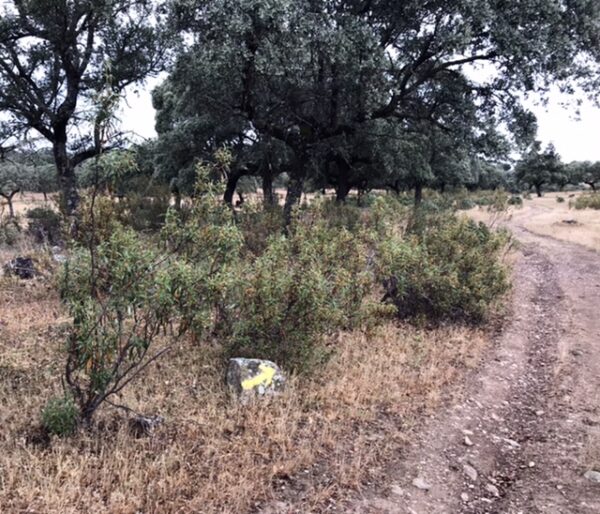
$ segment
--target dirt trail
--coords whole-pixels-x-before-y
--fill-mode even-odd
[[[512,320],[498,339],[494,349],[478,371],[469,378],[462,400],[444,409],[422,427],[396,468],[389,472],[390,481],[385,490],[370,492],[345,510],[356,514],[379,513],[441,514],[468,513],[534,514],[539,513],[600,513],[600,485],[584,478],[586,455],[591,444],[600,445],[600,437],[590,444],[591,436],[599,431],[600,420],[600,254],[577,245],[530,233],[514,220],[509,226],[522,244],[522,254],[516,265]]]

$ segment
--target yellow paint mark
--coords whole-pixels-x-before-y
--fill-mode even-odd
[[[270,386],[276,373],[276,370],[264,364],[260,364],[258,369],[262,372],[254,377],[243,381],[242,386],[243,390],[251,390],[263,384],[266,387]]]

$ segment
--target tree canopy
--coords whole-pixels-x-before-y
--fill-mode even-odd
[[[163,141],[179,143],[163,147],[173,150],[174,162],[188,162],[219,145],[228,144],[241,159],[252,153],[246,150],[252,146],[261,156],[275,141],[285,147],[280,164],[290,177],[287,208],[296,202],[306,181],[315,177],[338,188],[385,181],[386,168],[397,156],[386,157],[386,153],[409,152],[399,158],[410,163],[406,178],[416,183],[444,182],[443,174],[462,174],[466,156],[493,157],[506,150],[508,142],[530,144],[535,133],[535,118],[516,100],[519,92],[544,93],[553,82],[568,90],[576,84],[590,85],[595,74],[598,52],[597,24],[599,13],[597,1],[562,2],[535,0],[515,3],[488,0],[416,2],[368,1],[214,0],[174,1],[171,16],[175,26],[189,35],[190,45],[180,54],[168,81],[155,91],[154,99],[158,114],[157,126]],[[444,147],[457,155],[444,157]],[[258,173],[267,166],[253,168]],[[504,126],[503,137],[497,129]]]
[[[163,8],[162,2],[141,0],[13,0],[3,3],[0,13],[0,110],[9,116],[2,121],[8,132],[14,136],[34,130],[51,143],[67,211],[72,212],[78,204],[78,198],[74,170],[75,166],[98,153],[105,142],[99,140],[98,130],[93,130],[98,117],[102,117],[102,108],[94,110],[89,107],[101,91],[108,89],[115,95],[129,85],[141,81],[164,66],[166,37],[161,30],[158,22]]]

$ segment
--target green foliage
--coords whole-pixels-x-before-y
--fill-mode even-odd
[[[505,235],[492,233],[485,225],[452,216],[439,216],[420,225],[420,230],[403,238],[395,237],[382,241],[379,246],[378,276],[386,289],[386,299],[395,305],[400,318],[421,317],[432,321],[453,320],[481,321],[491,306],[509,288],[506,271],[499,261],[507,240]]]
[[[77,430],[79,412],[77,406],[72,397],[68,396],[63,396],[50,399],[42,411],[42,425],[48,434],[55,435],[62,437],[71,435]]]
[[[565,202],[565,198],[561,196],[560,196],[556,197],[557,204],[558,203],[563,203]]]
[[[590,194],[583,194],[577,197],[573,205],[577,210],[590,209],[600,210],[600,194],[594,193]]]
[[[2,216],[0,216],[0,245],[13,246],[19,241],[21,234],[21,229],[18,218],[14,218]]]
[[[158,255],[134,232],[114,224],[112,234],[105,240],[98,240],[96,246],[76,249],[61,273],[60,293],[74,321],[68,338],[65,383],[78,407],[80,420],[84,423],[89,423],[98,407],[112,395],[117,393],[151,362],[161,355],[162,350],[150,355],[151,345],[160,332],[170,321],[172,302],[168,289],[171,268],[168,257]]]
[[[309,369],[325,357],[328,351],[324,345],[323,337],[340,329],[353,327],[361,318],[361,306],[373,280],[367,270],[367,248],[360,238],[344,229],[330,228],[322,218],[312,221],[297,221],[289,238],[282,235],[272,237],[262,255],[240,267],[237,300],[226,318],[228,346],[232,355],[272,359],[291,369],[302,371]]]
[[[188,210],[180,211],[173,209],[168,211],[165,225],[162,234],[167,247],[178,254],[179,260],[172,268],[167,284],[173,306],[177,310],[183,328],[192,332],[196,338],[202,337],[209,328],[214,329],[229,304],[228,296],[233,288],[243,246],[243,234],[235,222],[233,211],[222,203],[222,183],[210,181],[209,177],[213,168],[205,163],[198,163],[197,168],[196,193]]]
[[[512,195],[508,200],[508,205],[513,206],[522,207],[523,203],[523,198],[519,195]]]
[[[519,183],[527,185],[529,188],[534,187],[538,196],[542,197],[542,189],[545,184],[552,184],[565,183],[565,168],[560,158],[553,145],[550,144],[543,152],[541,149],[541,143],[536,141],[529,151],[517,165],[515,169],[515,178]]]
[[[133,228],[134,230],[142,232],[155,232],[161,229],[165,222],[166,214],[170,206],[171,195],[168,187],[159,185],[149,185],[137,192],[135,189],[126,194],[119,206],[122,211],[121,218],[124,224]]]
[[[283,214],[280,206],[273,206],[266,209],[255,203],[250,204],[245,204],[243,210],[237,214],[238,226],[242,234],[243,240],[243,251],[252,255],[259,255],[263,253],[267,246],[271,235],[281,232],[281,228],[283,225]]]
[[[48,243],[52,245],[58,244],[62,238],[62,219],[59,213],[50,208],[44,207],[37,207],[27,211],[26,216],[28,223],[27,233],[33,236],[38,243]]]

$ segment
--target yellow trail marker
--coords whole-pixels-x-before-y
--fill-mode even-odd
[[[242,386],[243,390],[251,390],[261,385],[270,386],[276,373],[276,370],[262,363],[259,367],[261,373],[254,377],[243,381]]]

